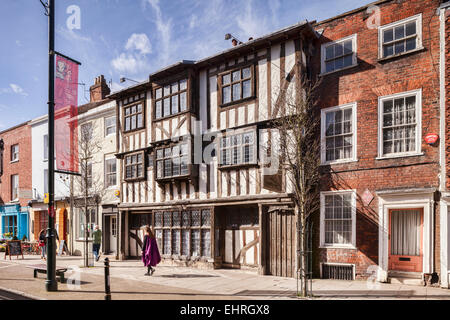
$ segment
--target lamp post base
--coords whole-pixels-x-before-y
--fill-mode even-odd
[[[58,285],[56,279],[54,280],[46,280],[45,284],[46,290],[46,291],[51,292],[59,291],[58,290]]]

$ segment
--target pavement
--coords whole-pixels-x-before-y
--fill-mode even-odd
[[[298,299],[296,295],[297,279],[269,276],[261,276],[252,271],[227,269],[201,270],[194,268],[158,265],[153,276],[145,276],[146,268],[138,260],[115,261],[111,256],[110,271],[111,295],[113,300],[255,300],[292,300]],[[3,260],[0,255],[0,300],[4,290],[14,293],[16,298],[60,300],[104,300],[104,268],[103,257],[91,267],[87,268],[82,267],[83,261],[82,257],[67,256],[57,257],[57,267],[71,268],[66,274],[67,281],[63,283],[58,282],[58,292],[45,292],[45,274],[38,274],[38,278],[33,278],[33,270],[26,266],[47,263],[38,256],[25,255],[23,260],[15,258]],[[369,283],[365,281],[351,281],[314,279],[312,284],[313,299],[366,300],[414,299],[423,300],[450,300],[450,290],[434,287],[428,287],[399,284]]]

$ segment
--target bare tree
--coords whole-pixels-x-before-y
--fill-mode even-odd
[[[78,146],[80,176],[75,177],[73,183],[74,185],[71,194],[75,199],[84,201],[81,208],[85,218],[84,231],[84,266],[87,267],[89,265],[88,260],[88,239],[90,235],[89,231],[91,224],[91,219],[90,208],[98,206],[105,194],[105,188],[103,184],[103,177],[93,170],[93,166],[97,163],[101,163],[101,160],[96,162],[95,159],[96,154],[102,150],[100,141],[94,134],[94,128],[92,123],[86,123],[80,126],[80,135],[78,140],[79,148]]]
[[[293,192],[292,198],[295,205],[295,212],[297,223],[297,248],[298,274],[301,282],[300,296],[306,296],[308,292],[307,281],[308,277],[307,254],[307,227],[310,216],[320,209],[320,191],[319,186],[320,176],[319,172],[320,160],[320,111],[317,105],[316,91],[320,83],[303,79],[297,83],[295,88],[287,82],[281,87],[279,95],[275,104],[276,112],[273,123],[278,132],[277,139],[278,157],[280,165],[280,170],[291,184]]]

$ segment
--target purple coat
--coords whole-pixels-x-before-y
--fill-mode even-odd
[[[158,248],[157,243],[155,238],[153,238],[147,237],[147,242],[150,242],[145,246],[144,246],[146,249],[142,257],[142,261],[143,261],[145,266],[155,266],[161,261],[161,257]]]

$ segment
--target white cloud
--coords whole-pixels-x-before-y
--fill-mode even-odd
[[[18,47],[22,47],[23,45],[21,41],[20,40],[16,40],[15,42]]]
[[[189,24],[189,28],[192,29],[196,27],[198,23],[198,19],[197,14],[196,16],[195,14],[191,16]]]
[[[138,72],[143,68],[145,68],[147,63],[146,60],[139,57],[131,53],[121,53],[118,57],[112,60],[111,63],[114,69],[119,72],[126,73],[134,74]]]
[[[13,92],[20,95],[27,96],[28,96],[28,93],[27,93],[18,85],[11,83],[10,86]]]
[[[251,0],[246,3],[246,7],[244,13],[236,17],[236,22],[241,31],[240,33],[244,35],[246,38],[240,40],[246,42],[249,37],[255,38],[262,35],[267,32],[267,25],[268,25],[266,17],[257,17],[255,14],[256,10],[253,6],[253,0]]]
[[[137,34],[135,33],[131,35],[131,36],[128,40],[126,46],[125,44],[125,49],[128,50],[136,50],[141,52],[139,53],[144,55],[152,52],[152,49],[151,44],[146,34]]]

